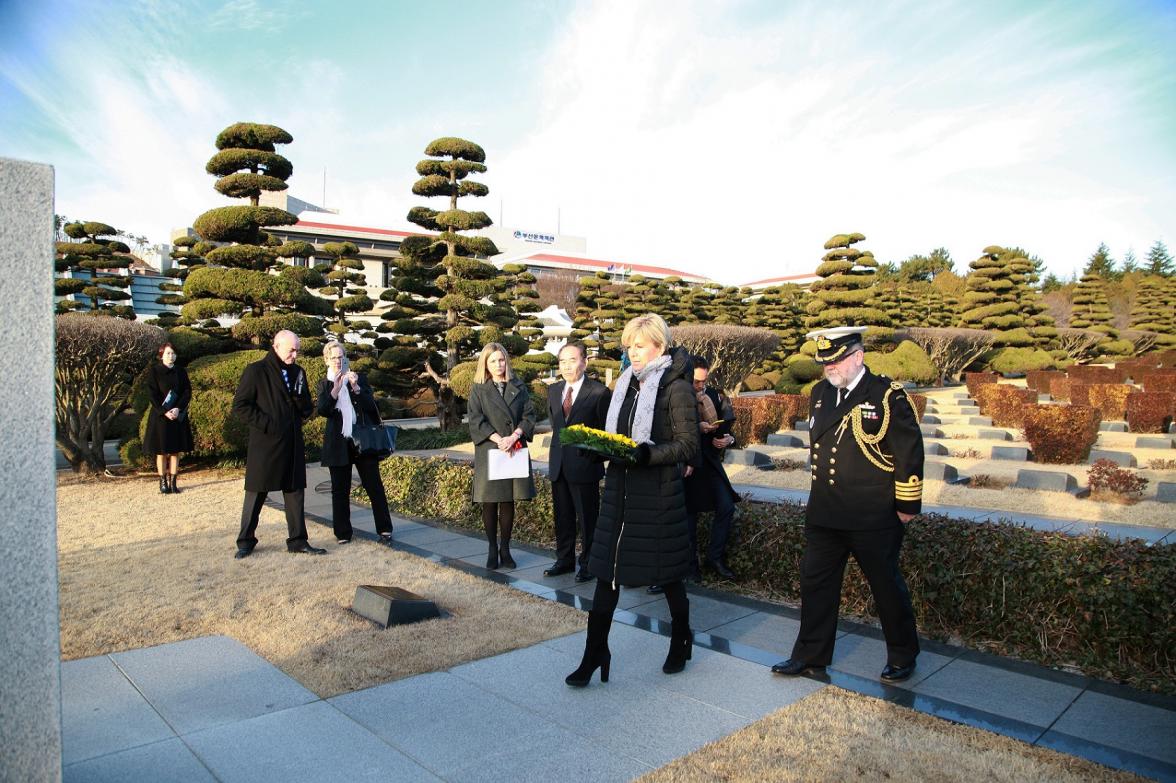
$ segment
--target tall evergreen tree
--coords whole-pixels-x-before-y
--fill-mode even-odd
[[[1100,243],[1098,248],[1088,261],[1084,271],[1084,275],[1095,275],[1105,281],[1118,279],[1118,274],[1115,268],[1115,261],[1111,258],[1109,249],[1105,243]]]
[[[354,243],[347,241],[326,243],[319,252],[331,260],[331,266],[324,276],[326,285],[321,288],[320,293],[333,298],[332,305],[336,314],[336,322],[327,327],[330,331],[341,336],[350,331],[346,318],[346,313],[364,312],[372,309],[374,305],[365,288],[366,276],[361,272],[363,264],[359,257],[359,249]]]
[[[1150,275],[1139,281],[1134,303],[1130,315],[1130,329],[1157,333],[1157,344],[1164,347],[1176,346],[1176,301],[1173,301],[1173,291],[1167,280],[1157,275]]]
[[[60,241],[56,246],[55,271],[62,276],[68,272],[72,277],[61,276],[55,279],[55,296],[81,295],[88,298],[88,309],[132,319],[136,317],[132,306],[113,304],[130,299],[131,295],[125,290],[130,284],[130,276],[105,274],[105,270],[128,268],[131,262],[129,247],[124,242],[110,237],[120,233],[110,225],[96,221],[64,223],[62,232],[73,241]],[[83,307],[82,302],[63,298],[57,305],[57,312],[61,313]]]
[[[806,308],[808,315],[806,326],[811,330],[841,325],[883,327],[892,325],[886,314],[872,303],[875,294],[874,287],[878,263],[871,252],[857,249],[852,246],[866,239],[861,233],[835,235],[823,245],[827,251],[816,271],[820,279],[814,282],[810,289],[811,295]]]
[[[1026,320],[1021,311],[1020,288],[1024,275],[1018,271],[1019,265],[1012,264],[1013,258],[1005,248],[993,245],[985,248],[981,256],[969,264],[971,271],[967,277],[960,326],[967,328],[988,330],[995,334],[994,348],[1030,346],[1034,340],[1028,329]]]
[[[1149,250],[1145,270],[1149,274],[1170,277],[1176,272],[1176,266],[1164,242],[1157,240]]]
[[[1117,330],[1112,326],[1112,316],[1107,299],[1104,280],[1096,274],[1087,272],[1082,277],[1075,289],[1069,327],[1089,329],[1106,335],[1098,349],[1102,354],[1113,357],[1130,355],[1134,348],[1129,341],[1119,339]]]
[[[1018,249],[1007,253],[1012,256],[1008,263],[1010,269],[1014,275],[1022,317],[1037,347],[1048,351],[1057,349],[1058,331],[1054,320],[1043,301],[1038,285],[1039,265],[1032,262],[1025,251]]]

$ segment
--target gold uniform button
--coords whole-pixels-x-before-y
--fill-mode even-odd
[[[831,448],[831,451],[834,453],[838,452],[837,451],[837,447],[835,446]]]
[[[831,475],[835,474],[835,469],[831,468],[830,467],[829,474]]]
[[[818,443],[813,444],[813,446],[814,449],[818,449],[820,448],[820,444]],[[834,452],[836,450],[835,446],[834,448]]]
[[[835,479],[829,479],[828,482],[828,484],[832,485],[835,483],[834,480]]]
[[[836,460],[835,458],[830,458],[829,463],[831,464],[835,464]]]

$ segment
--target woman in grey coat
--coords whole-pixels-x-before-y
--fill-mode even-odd
[[[669,675],[682,671],[691,656],[692,634],[689,625],[689,604],[684,584],[691,560],[684,480],[685,468],[698,462],[699,448],[697,405],[691,381],[692,369],[685,349],[670,347],[670,331],[663,319],[651,313],[630,320],[621,336],[632,364],[616,381],[606,420],[606,430],[630,437],[639,444],[631,461],[611,460],[606,473],[604,490],[588,566],[597,583],[588,619],[586,646],[580,667],[566,678],[567,685],[585,687],[598,667],[602,682],[607,682],[611,658],[608,636],[621,585],[661,585],[671,614],[671,644],[662,670]]]
[[[475,445],[475,472],[473,486],[473,501],[482,504],[482,519],[489,547],[487,569],[497,569],[500,565],[512,569],[516,567],[509,548],[514,519],[515,501],[532,499],[536,495],[533,479],[529,471],[526,478],[490,480],[488,476],[489,454],[497,449],[506,452],[525,447],[533,436],[536,416],[527,387],[512,372],[507,351],[500,344],[490,343],[483,348],[478,359],[468,405],[468,420],[472,440]]]

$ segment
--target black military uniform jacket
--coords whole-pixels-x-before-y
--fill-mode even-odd
[[[863,368],[863,376],[841,405],[836,405],[837,390],[824,379],[813,387],[810,403],[810,434],[811,488],[806,517],[806,524],[839,529],[858,530],[878,529],[898,524],[897,512],[915,514],[921,511],[924,452],[921,432],[913,402],[900,384]]]

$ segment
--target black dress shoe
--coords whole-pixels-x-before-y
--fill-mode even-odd
[[[771,666],[772,673],[790,676],[799,676],[807,671],[822,672],[826,669],[824,666],[813,665],[806,662],[793,659],[789,659]]]
[[[913,662],[904,666],[898,666],[887,664],[882,671],[880,676],[883,681],[890,682],[897,682],[904,681],[910,678],[915,670],[916,664]]]
[[[593,578],[586,568],[582,568],[576,573],[575,580],[577,583],[581,583],[593,580]]]
[[[731,569],[721,560],[706,560],[706,567],[719,575],[723,579],[731,581],[737,581],[737,574]]]
[[[662,594],[664,593],[664,588],[662,585],[658,585],[654,584],[647,587],[646,592],[653,595]]]
[[[235,559],[243,559],[251,555],[254,547],[239,547],[237,551],[234,556]]]
[[[288,553],[299,553],[317,555],[322,555],[326,554],[326,549],[318,548],[312,546],[307,542],[302,542],[288,547]]]
[[[543,575],[547,577],[553,577],[571,573],[575,570],[573,565],[562,565],[557,563],[548,568],[543,571]]]

